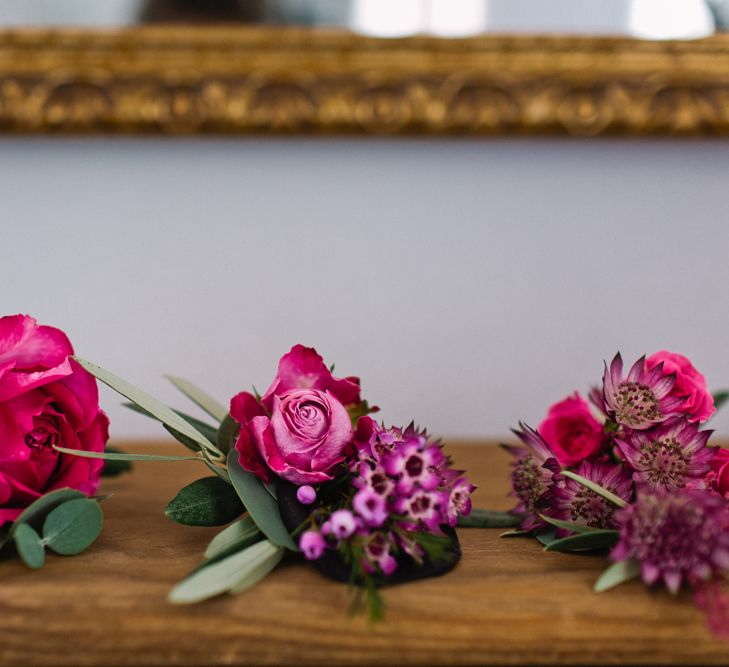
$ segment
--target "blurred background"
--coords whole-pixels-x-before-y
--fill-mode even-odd
[[[381,406],[387,423],[413,420],[446,437],[502,436],[519,418],[536,425],[554,401],[600,381],[603,361],[620,349],[627,361],[663,348],[688,355],[716,389],[729,386],[728,331],[729,227],[727,220],[729,152],[725,143],[714,139],[391,138],[64,138],[12,136],[0,139],[0,295],[3,313],[24,312],[67,330],[79,353],[173,404],[185,404],[161,376],[168,372],[189,378],[222,400],[254,384],[262,392],[275,374],[277,359],[298,341],[317,348],[340,375],[361,375],[365,398]],[[700,2],[592,1],[330,2],[219,3],[214,17],[198,2],[104,2],[4,0],[0,8],[0,25],[115,25],[161,21],[245,21],[333,25],[381,37],[428,33],[457,36],[487,32],[563,32],[630,35],[647,38],[697,38],[721,29],[722,6]],[[155,424],[120,407],[116,394],[103,393],[115,438],[161,436]],[[729,414],[714,422],[721,435],[729,435]]]

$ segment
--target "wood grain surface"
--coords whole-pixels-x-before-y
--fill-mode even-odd
[[[102,536],[88,552],[73,558],[50,556],[43,571],[29,571],[13,555],[0,562],[0,665],[75,665],[394,664],[729,664],[729,646],[713,639],[687,593],[674,598],[660,590],[647,590],[634,582],[598,596],[590,589],[605,563],[601,557],[545,553],[533,539],[499,539],[499,530],[460,529],[464,558],[452,574],[385,590],[386,619],[372,628],[364,618],[347,616],[350,593],[346,586],[324,579],[310,566],[291,558],[253,590],[235,597],[225,596],[193,606],[171,606],[165,601],[168,590],[195,565],[217,529],[181,527],[166,519],[162,509],[178,488],[208,472],[197,462],[137,464],[133,474],[105,481],[103,491],[114,495],[103,504],[107,520]],[[478,487],[476,505],[507,510],[507,454],[487,443],[455,443],[449,448],[459,466],[467,468]],[[134,451],[173,453],[178,448],[169,444],[136,443]]]

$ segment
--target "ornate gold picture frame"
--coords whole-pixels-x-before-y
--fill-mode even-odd
[[[119,30],[16,30],[0,32],[0,131],[7,133],[307,134],[488,135],[723,135],[729,133],[729,36],[719,35],[704,40],[655,42],[623,38],[488,36],[460,39],[422,38],[376,39],[333,30],[269,27],[200,28],[192,27],[141,27]]]

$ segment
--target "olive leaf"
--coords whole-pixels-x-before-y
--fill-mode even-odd
[[[249,546],[263,537],[262,534],[250,516],[247,516],[229,525],[214,537],[205,550],[204,557],[206,561],[218,560]]]
[[[166,516],[177,523],[195,526],[217,526],[226,524],[243,514],[245,509],[232,485],[218,477],[207,477],[195,481],[181,489],[165,509]]]
[[[188,398],[209,415],[220,422],[227,416],[228,410],[203,390],[184,378],[172,375],[164,376],[180,391]]]
[[[616,544],[619,538],[619,532],[615,530],[595,530],[565,537],[551,542],[544,547],[544,551],[556,551],[561,552],[593,550],[610,548]]]
[[[457,525],[459,527],[490,528],[505,528],[518,526],[522,519],[521,516],[505,512],[474,508],[467,516],[459,515]]]
[[[542,519],[548,523],[558,528],[571,531],[575,533],[587,533],[596,531],[601,529],[595,528],[582,524],[560,520],[543,514],[538,514]]]
[[[285,526],[280,514],[277,501],[271,496],[260,479],[240,466],[237,450],[232,450],[228,455],[227,461],[228,471],[233,485],[241,500],[257,526],[273,544],[295,551],[299,550]]]
[[[614,563],[609,566],[600,576],[594,586],[594,591],[599,593],[607,590],[639,576],[640,574],[640,562],[636,559],[632,558],[627,560]]]
[[[573,480],[619,507],[623,508],[629,504],[626,501],[594,482],[571,471],[566,470],[562,470],[560,474]]]

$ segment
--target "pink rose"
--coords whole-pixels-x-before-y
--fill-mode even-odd
[[[710,463],[711,468],[714,474],[713,486],[722,496],[726,497],[729,492],[729,450],[717,446],[715,456]]]
[[[571,467],[590,457],[594,456],[600,449],[604,441],[604,434],[602,426],[591,413],[589,404],[577,392],[550,407],[547,417],[538,427],[539,432],[550,447],[561,465],[565,467]]]
[[[98,391],[95,379],[70,358],[73,349],[66,335],[58,329],[40,325],[30,316],[16,315],[0,318],[0,524],[13,520],[30,504],[46,492],[65,487],[75,488],[90,496],[97,490],[103,461],[62,454],[53,449],[53,445],[102,453],[108,434],[108,419],[98,406]]]
[[[361,403],[359,377],[350,377],[342,379],[335,378],[325,364],[323,359],[314,348],[308,348],[301,345],[295,345],[290,352],[283,356],[279,362],[277,375],[261,399],[263,406],[270,412],[273,408],[274,396],[280,396],[293,389],[315,389],[328,392],[344,406],[352,406]]]
[[[646,359],[646,368],[651,369],[663,362],[663,375],[676,374],[676,381],[670,396],[686,397],[686,401],[677,409],[678,412],[689,415],[689,421],[698,421],[702,423],[708,420],[716,411],[713,398],[707,387],[706,379],[700,372],[696,370],[688,358],[682,355],[663,350],[654,354]]]
[[[271,395],[272,409],[270,417],[265,414],[263,406],[250,394],[244,392],[231,399],[231,416],[242,425],[236,446],[242,468],[255,474],[266,482],[270,481],[270,473],[299,485],[320,483],[332,479],[331,470],[344,460],[343,453],[352,440],[353,430],[348,411],[331,392],[317,389],[293,389],[280,394]]]

